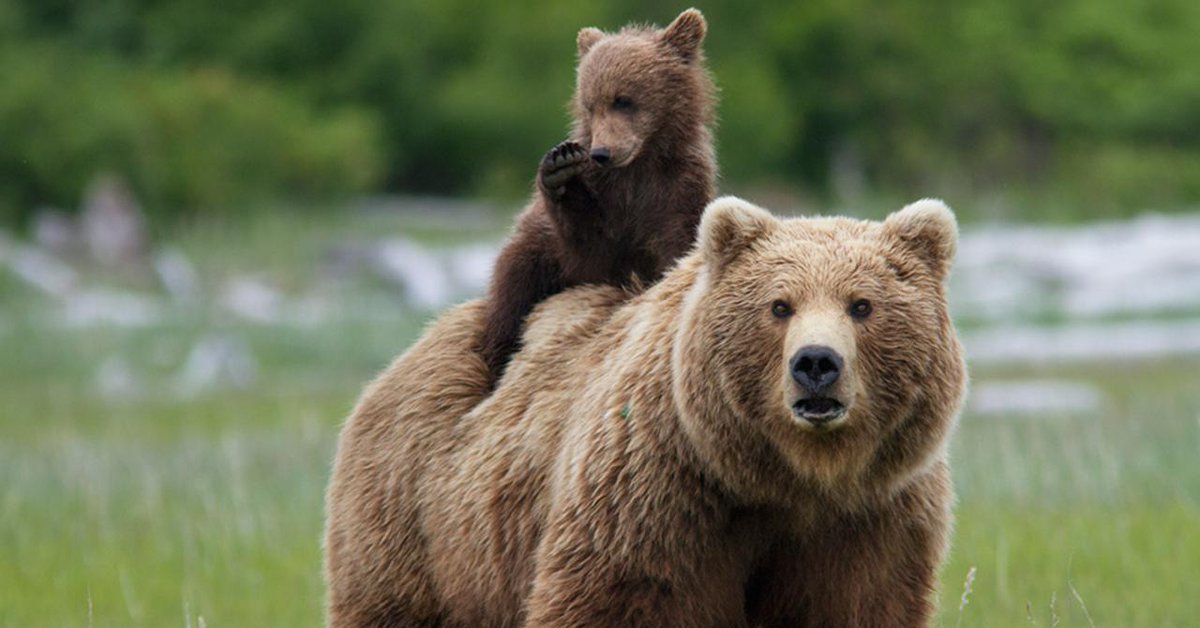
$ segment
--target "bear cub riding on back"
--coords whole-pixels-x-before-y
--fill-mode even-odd
[[[539,166],[535,197],[518,219],[513,234],[497,260],[488,294],[489,312],[479,350],[494,382],[500,378],[511,355],[518,349],[524,318],[544,299],[572,286],[591,283],[631,287],[653,283],[692,246],[702,210],[714,195],[716,169],[711,130],[716,91],[705,65],[701,47],[707,28],[701,12],[689,8],[663,30],[629,25],[613,35],[588,27],[577,35],[579,59],[576,90],[571,104],[574,120],[571,137],[548,152]]]

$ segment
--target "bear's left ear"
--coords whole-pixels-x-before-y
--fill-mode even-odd
[[[777,220],[766,210],[733,196],[725,196],[712,201],[704,210],[699,229],[697,246],[700,250],[706,264],[714,271],[719,271],[727,265],[758,238],[768,232],[777,224]]]
[[[884,222],[884,231],[890,237],[894,238],[905,251],[917,257],[939,281],[946,280],[957,248],[958,230],[954,213],[939,199],[923,199],[910,204],[887,217]]]
[[[600,30],[593,27],[587,27],[580,30],[577,37],[578,54],[581,58],[598,42],[606,35]]]
[[[705,36],[707,27],[705,19],[699,10],[691,8],[681,13],[676,19],[661,32],[661,41],[683,58],[685,62],[692,62],[697,56]]]

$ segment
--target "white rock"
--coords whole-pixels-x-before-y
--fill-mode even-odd
[[[500,249],[498,245],[485,243],[476,243],[462,246],[451,250],[449,255],[451,272],[464,297],[476,296],[484,293],[489,283],[495,261]]]
[[[229,280],[225,285],[220,298],[223,306],[229,311],[240,317],[252,321],[266,324],[279,322],[283,315],[285,300],[282,294],[275,288],[263,280],[246,275]]]
[[[6,234],[0,233],[0,265],[7,265],[14,275],[27,284],[48,295],[64,299],[75,289],[78,282],[78,275],[72,268],[49,253],[39,248],[23,244],[10,238]]]
[[[194,344],[184,364],[174,378],[174,387],[179,394],[190,396],[226,387],[245,389],[254,382],[257,372],[257,364],[248,347],[241,341],[229,336],[218,334],[213,334],[201,338]]]
[[[58,255],[64,255],[74,252],[80,241],[79,228],[74,218],[62,210],[51,208],[41,208],[35,214],[32,221],[32,230],[34,242],[39,246]]]
[[[164,286],[172,297],[177,301],[183,303],[192,303],[200,298],[200,282],[198,274],[193,264],[179,248],[171,246],[164,249],[155,256],[153,262],[154,268]]]
[[[1086,383],[1066,380],[1019,380],[1015,381],[989,381],[974,383],[971,387],[968,400],[968,408],[971,413],[982,415],[1038,415],[1047,416],[1085,413],[1099,409],[1105,401],[1104,396],[1097,388]]]
[[[373,259],[375,267],[382,275],[398,284],[404,289],[406,298],[412,306],[424,309],[435,309],[450,303],[455,294],[447,272],[437,257],[422,246],[410,240],[399,238],[393,238],[380,243],[374,252]]]
[[[164,315],[164,303],[159,299],[149,295],[104,288],[91,288],[78,292],[68,294],[63,300],[60,320],[65,326],[79,328],[97,326],[143,327],[162,322]]]
[[[141,382],[126,359],[118,355],[111,355],[103,360],[98,366],[95,373],[94,380],[96,389],[102,396],[113,399],[125,399],[137,396],[142,392]]]
[[[1164,216],[1151,215],[1123,221],[1110,221],[1074,227],[991,226],[964,230],[952,280],[951,297],[955,312],[986,320],[1001,321],[1047,314],[1078,318],[1091,318],[1116,315],[1139,315],[1167,311],[1190,311],[1200,309],[1200,215]]]
[[[1109,361],[1123,368],[1126,362],[1173,357],[1200,355],[1200,320],[1180,321],[1136,321],[1116,323],[1075,324],[1051,327],[1029,326],[1004,326],[963,333],[968,362],[977,365],[1012,364],[1032,364]]]
[[[144,216],[140,206],[127,185],[118,177],[111,175],[101,175],[94,179],[87,190],[80,220],[84,239],[92,257],[96,262],[108,266],[116,266],[139,262],[143,259],[148,249],[148,239]]]

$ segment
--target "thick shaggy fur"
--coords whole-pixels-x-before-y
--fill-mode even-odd
[[[652,284],[691,247],[701,212],[714,193],[716,170],[711,131],[715,95],[701,47],[707,25],[698,10],[687,10],[663,30],[631,26],[609,36],[591,27],[580,32],[578,42],[580,59],[573,105],[574,125],[570,140],[551,151],[541,165],[534,199],[518,219],[514,233],[497,260],[489,291],[487,320],[479,349],[493,379],[499,379],[511,354],[518,348],[523,320],[536,303],[568,287],[590,283],[624,286]],[[590,155],[601,148],[610,155],[605,166],[598,165]]]
[[[948,540],[952,496],[945,451],[963,393],[965,372],[943,289],[957,238],[953,215],[937,201],[921,201],[879,223],[836,218],[779,220],[737,199],[721,199],[707,209],[696,249],[649,291],[631,298],[616,287],[581,287],[547,300],[531,315],[524,344],[499,387],[487,397],[487,371],[473,349],[487,314],[479,301],[452,309],[368,388],[342,433],[328,500],[326,551],[330,619],[333,626],[916,626],[929,622],[937,571]],[[844,351],[847,414],[835,424],[818,428],[795,415],[788,360],[797,342],[828,342]],[[875,305],[869,318],[850,319],[845,304],[865,297]],[[775,301],[791,303],[791,315],[780,317]]]

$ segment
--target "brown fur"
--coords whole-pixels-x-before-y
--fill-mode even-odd
[[[578,40],[580,59],[573,105],[574,125],[570,141],[551,151],[543,162],[534,199],[518,219],[512,237],[497,260],[489,292],[489,311],[479,350],[496,380],[519,343],[522,322],[536,303],[571,286],[590,283],[628,286],[634,276],[644,284],[652,283],[691,246],[701,211],[714,194],[716,171],[711,132],[715,95],[701,47],[706,27],[700,12],[688,9],[664,30],[630,26],[611,36],[591,27],[580,32]],[[602,168],[588,157],[589,151],[601,148],[611,151],[610,164]],[[630,107],[615,108],[616,98],[630,98]]]
[[[721,199],[707,209],[696,249],[658,284],[633,299],[615,287],[580,287],[546,301],[531,315],[522,348],[496,392],[487,396],[487,371],[472,348],[487,315],[480,301],[452,309],[369,387],[343,431],[329,494],[326,552],[330,623],[343,626],[916,626],[929,622],[938,567],[948,539],[952,496],[944,448],[963,393],[965,372],[943,289],[957,236],[953,216],[937,201],[921,201],[880,223],[835,218],[780,221],[737,199]],[[845,348],[847,376],[856,382],[844,422],[817,430],[793,415],[786,357],[793,339],[814,333]],[[866,320],[849,321],[844,303],[870,297],[876,308]],[[788,300],[795,314],[783,319],[772,314],[773,300]]]

